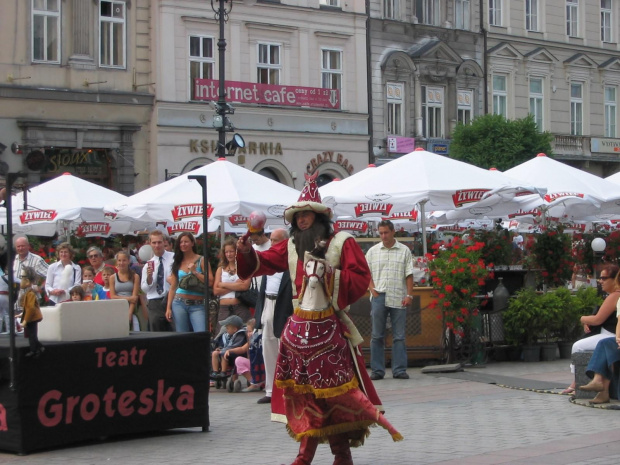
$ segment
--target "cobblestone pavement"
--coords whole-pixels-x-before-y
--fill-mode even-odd
[[[355,465],[429,464],[446,465],[543,464],[608,465],[620,463],[620,412],[591,408],[569,402],[566,396],[506,388],[484,383],[421,373],[419,368],[409,368],[410,380],[394,380],[389,377],[374,383],[387,411],[386,416],[405,437],[405,441],[393,443],[383,428],[374,428],[364,447],[352,449]],[[224,465],[242,463],[257,465],[290,464],[297,453],[297,444],[289,438],[282,424],[269,422],[269,405],[260,405],[255,402],[262,394],[233,394],[213,389],[210,396],[211,431],[203,434],[199,429],[176,430],[157,434],[125,437],[109,441],[83,443],[65,448],[40,452],[23,457],[0,453],[0,464],[128,464],[201,464]],[[559,389],[567,386],[571,379],[567,360],[526,364],[517,362],[494,363],[482,368],[470,368],[486,375],[499,375],[555,383]],[[331,465],[333,460],[328,446],[321,445],[313,463],[317,465]]]

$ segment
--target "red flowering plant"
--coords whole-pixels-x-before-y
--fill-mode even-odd
[[[431,285],[433,286],[433,299],[430,304],[430,308],[438,308],[442,311],[439,317],[443,319],[445,326],[456,335],[463,337],[466,332],[467,328],[471,327],[472,320],[478,313],[478,306],[482,303],[475,297],[485,284],[485,280],[490,274],[482,257],[482,251],[485,246],[483,242],[467,243],[458,237],[456,237],[447,243],[433,245],[433,254],[429,254],[429,264]]]
[[[571,279],[573,270],[574,262],[572,248],[571,237],[564,233],[562,226],[552,226],[544,228],[537,236],[535,243],[531,244],[529,252],[534,256],[534,262],[536,267],[542,270],[541,273],[544,283],[549,286],[563,286]]]

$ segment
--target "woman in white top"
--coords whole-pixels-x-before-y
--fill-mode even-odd
[[[71,246],[68,242],[63,242],[57,246],[56,251],[58,261],[49,266],[45,284],[45,288],[50,300],[54,305],[61,302],[70,300],[69,291],[75,284],[81,284],[81,268],[72,262],[75,253]],[[71,267],[73,271],[65,270],[67,266]]]
[[[213,291],[216,296],[219,296],[219,303],[218,324],[216,328],[215,334],[218,334],[220,329],[219,321],[223,321],[231,315],[235,315],[240,316],[244,323],[252,317],[249,308],[240,302],[235,296],[235,292],[247,290],[250,286],[251,280],[242,280],[238,278],[236,268],[236,240],[233,238],[228,238],[225,242],[220,254],[220,263],[216,272]]]

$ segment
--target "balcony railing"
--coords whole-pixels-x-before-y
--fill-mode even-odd
[[[590,136],[555,135],[553,143],[553,151],[555,155],[582,156],[586,157],[591,155]]]

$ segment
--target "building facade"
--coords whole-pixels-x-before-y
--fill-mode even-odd
[[[466,123],[476,116],[488,113],[502,114],[509,119],[522,118],[532,113],[539,129],[552,133],[555,158],[604,177],[620,169],[620,126],[617,109],[620,90],[620,1],[611,0],[370,0],[370,46],[369,62],[372,86],[371,120],[373,152],[378,162],[409,151],[416,146],[440,153],[449,153],[449,137],[458,122]]]
[[[484,43],[480,20],[480,2],[476,0],[371,0],[370,5],[370,50],[369,63],[372,82],[372,126],[373,152],[378,162],[409,152],[416,146],[444,154],[448,152],[449,138],[458,121],[465,123],[484,112],[484,73],[483,69]]]
[[[63,173],[69,172],[127,195],[148,186],[147,172],[150,137],[149,129],[154,100],[146,83],[151,82],[150,43],[151,2],[147,0],[120,1],[42,0],[26,0],[18,2],[7,2],[2,6],[3,26],[0,30],[0,120],[0,141],[5,148],[0,156],[0,172],[24,172],[28,185],[36,184]]]
[[[243,137],[246,146],[238,150],[232,161],[292,187],[302,188],[305,173],[319,172],[321,183],[348,176],[367,166],[369,153],[366,51],[366,18],[364,2],[337,0],[245,0],[225,2],[228,13],[224,27],[226,46],[225,75],[227,99],[236,112],[228,117],[235,129],[226,135],[229,141],[235,132]],[[154,18],[153,34],[156,39],[153,62],[157,84],[150,171],[151,184],[211,162],[217,158],[218,136],[214,123],[215,106],[209,102],[217,101],[220,66],[218,57],[219,23],[214,17],[220,1],[160,0]]]
[[[616,172],[620,167],[620,124],[618,120],[618,100],[620,96],[620,2],[611,0],[527,0],[518,2],[505,0],[485,0],[484,4],[488,33],[486,56],[488,63],[488,110],[511,119],[533,114],[540,129],[551,132],[554,136],[554,155],[562,161],[604,177]]]

